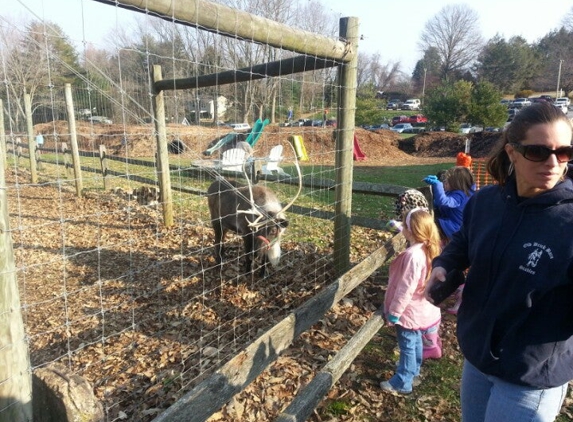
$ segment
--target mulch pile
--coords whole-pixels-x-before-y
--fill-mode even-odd
[[[356,161],[355,165],[404,165],[445,160],[455,160],[457,153],[465,151],[466,140],[471,140],[470,156],[477,158],[483,158],[487,156],[499,138],[500,133],[488,132],[464,135],[447,132],[424,132],[403,141],[400,135],[389,130],[372,131],[356,128],[355,133],[360,148],[366,156],[366,161]],[[150,151],[155,151],[155,142],[152,126],[91,125],[84,122],[78,122],[77,128],[79,149],[97,150],[100,144],[105,145],[109,153],[116,155],[127,155],[131,157],[150,157]],[[269,124],[264,130],[255,147],[254,155],[258,157],[268,156],[271,148],[280,143],[286,144],[291,135],[301,135],[303,139],[311,163],[334,165],[335,145],[332,128],[310,127],[281,127]],[[220,127],[187,126],[170,123],[167,127],[168,141],[181,140],[186,147],[181,157],[197,159],[205,159],[202,153],[212,141],[221,137],[230,132],[230,128]],[[53,149],[55,138],[60,142],[69,142],[67,122],[58,121],[35,126],[45,133],[45,146]],[[290,153],[285,148],[285,156]]]

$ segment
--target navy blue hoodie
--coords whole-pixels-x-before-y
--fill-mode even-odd
[[[465,209],[462,227],[454,236],[441,255],[434,260],[433,267],[440,266],[448,270],[469,268],[461,307],[458,313],[457,334],[461,349],[466,359],[484,373],[496,376],[508,382],[540,388],[547,388],[562,385],[573,379],[573,185],[569,178],[546,192],[532,198],[518,198],[514,178],[510,178],[505,187],[489,186],[478,191],[469,201]]]

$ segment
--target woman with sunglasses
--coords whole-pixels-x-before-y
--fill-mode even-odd
[[[520,111],[502,134],[499,145],[488,162],[488,170],[498,184],[483,188],[473,195],[465,208],[462,226],[442,252],[433,262],[433,270],[426,288],[426,297],[432,302],[430,293],[434,284],[443,282],[450,271],[469,269],[457,321],[457,337],[464,359],[461,388],[462,422],[490,422],[553,421],[560,411],[569,381],[573,379],[573,182],[566,175],[569,161],[572,157],[572,126],[566,115],[549,103],[536,103]]]

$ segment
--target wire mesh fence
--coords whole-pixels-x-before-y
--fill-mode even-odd
[[[275,32],[268,29],[270,44],[255,42],[217,27],[182,22],[174,16],[162,19],[151,9],[141,9],[136,28],[128,31],[119,16],[124,16],[116,2],[102,2],[103,16],[116,16],[115,38],[105,47],[84,29],[81,40],[68,37],[65,26],[45,19],[42,12],[51,2],[30,3],[19,1],[28,11],[23,18],[0,17],[1,61],[5,156],[6,191],[14,254],[14,269],[21,300],[21,312],[25,328],[24,342],[29,351],[29,372],[57,363],[90,382],[107,420],[150,420],[335,278],[332,250],[334,212],[339,208],[333,185],[324,181],[336,179],[337,147],[329,122],[349,112],[340,101],[341,88],[336,59],[326,60],[311,49],[323,47],[311,32],[291,43],[301,44],[299,51],[277,45]],[[282,238],[280,263],[265,278],[245,269],[247,248],[239,235],[228,234],[223,265],[215,260],[213,230],[205,191],[216,176],[247,183],[259,172],[258,184],[274,191],[283,206],[296,197],[300,213],[289,215],[289,225]],[[182,78],[194,88],[162,90],[174,223],[166,227],[161,192],[161,161],[152,66],[161,66],[163,80],[175,87]],[[250,145],[249,175],[242,171],[225,172],[223,151],[242,142]],[[275,146],[283,145],[283,153],[269,174],[261,175]],[[86,7],[70,19],[94,22]],[[3,404],[2,413],[17,407],[17,399]],[[225,28],[232,10],[220,9]],[[247,124],[246,133],[230,123]],[[295,67],[294,74],[283,69],[287,63]],[[235,83],[222,83],[231,74]],[[305,178],[303,189],[294,181]],[[325,212],[328,217],[316,218],[317,212]],[[262,252],[270,248],[256,242]],[[260,13],[271,18],[272,10]],[[332,38],[333,45],[345,44]]]

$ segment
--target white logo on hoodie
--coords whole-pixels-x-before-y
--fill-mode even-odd
[[[545,245],[534,242],[532,243],[525,243],[523,246],[524,249],[535,248],[527,256],[527,261],[526,265],[520,265],[519,269],[529,274],[533,275],[537,272],[533,269],[536,268],[539,262],[542,257],[544,252],[548,255],[549,259],[553,259],[553,254],[550,248]]]

